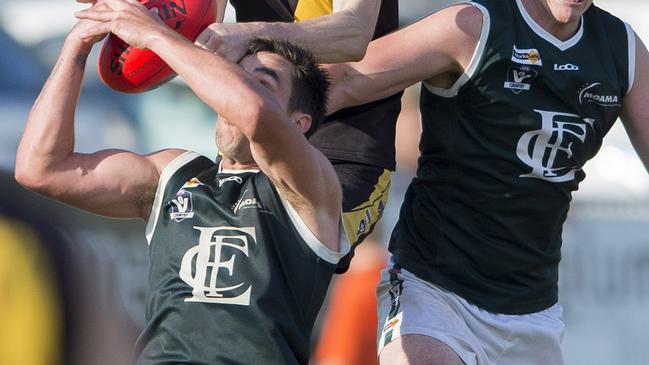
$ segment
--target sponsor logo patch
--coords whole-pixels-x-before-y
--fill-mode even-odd
[[[535,48],[527,49],[518,49],[514,44],[513,49],[512,56],[511,60],[516,63],[524,65],[529,65],[542,66],[542,61],[540,53]]]
[[[619,97],[616,95],[612,95],[603,90],[601,83],[588,83],[581,87],[578,91],[579,104],[592,103],[600,106],[607,107],[616,107],[621,105],[619,101]]]
[[[182,186],[183,189],[190,188],[194,188],[198,186],[202,186],[206,185],[202,183],[198,178],[194,177],[195,178],[192,178],[188,181]]]

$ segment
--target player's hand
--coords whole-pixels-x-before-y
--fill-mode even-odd
[[[213,23],[201,32],[194,43],[195,45],[214,53],[216,53],[228,59],[233,62],[238,62],[245,53],[247,49],[247,43],[256,36],[255,32],[250,30],[251,23],[244,24],[228,23],[229,24],[219,23]]]
[[[75,16],[80,19],[93,21],[93,23],[78,34],[83,39],[90,39],[109,32],[115,34],[131,46],[143,49],[148,48],[149,43],[155,38],[163,33],[175,33],[163,23],[157,14],[157,10],[151,11],[136,0],[97,0],[94,5],[87,9],[75,13]]]

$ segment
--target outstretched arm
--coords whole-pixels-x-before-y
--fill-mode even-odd
[[[621,116],[626,130],[635,149],[647,170],[649,171],[649,54],[645,46],[640,39],[636,36],[636,54],[635,81],[623,102]]]
[[[333,7],[333,13],[292,23],[278,22],[257,22],[226,24],[215,23],[202,32],[196,40],[196,44],[206,49],[225,55],[231,60],[236,61],[243,55],[247,41],[259,37],[279,39],[284,39],[302,46],[312,51],[320,63],[331,63],[361,60],[373,35],[380,7],[381,1],[377,0],[334,0]]]
[[[74,153],[74,125],[75,111],[80,91],[85,63],[92,46],[101,36],[82,41],[78,36],[90,22],[82,20],[67,37],[59,57],[28,118],[17,154],[15,177],[19,183],[35,191],[73,206],[99,214],[116,217],[147,217],[153,200],[160,169],[180,151],[164,151],[147,156],[140,156],[127,151],[109,150],[88,154]]]
[[[341,189],[332,166],[321,153],[309,144],[296,124],[286,112],[270,89],[279,85],[264,86],[264,82],[272,85],[272,80],[262,80],[221,56],[197,47],[169,28],[157,21],[145,7],[133,0],[99,0],[113,9],[109,11],[98,11],[92,8],[81,12],[76,16],[94,20],[101,23],[84,36],[89,37],[110,31],[134,47],[151,49],[182,77],[199,97],[223,118],[218,122],[231,123],[247,137],[255,161],[287,199],[291,201],[297,212],[316,236],[331,249],[338,249],[338,227],[341,204]]]
[[[474,5],[462,4],[443,9],[413,24],[371,42],[362,62],[327,65],[332,79],[332,88],[329,100],[328,112],[331,113],[343,108],[363,104],[390,96],[420,81],[426,81],[434,87],[449,88],[469,66],[476,50],[485,25],[483,13]]]

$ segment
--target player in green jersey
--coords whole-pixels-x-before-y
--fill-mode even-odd
[[[323,121],[328,80],[307,51],[283,41],[259,40],[252,42],[238,65],[193,45],[164,24],[136,0],[99,0],[89,9],[76,13],[81,20],[67,37],[58,60],[30,114],[18,151],[15,175],[19,182],[37,192],[85,210],[107,216],[146,219],[151,261],[147,302],[147,326],[138,343],[140,363],[198,363],[203,364],[236,363],[306,364],[308,360],[310,332],[339,259],[347,253],[349,244],[340,238],[342,190],[331,163],[304,138]],[[86,59],[94,43],[110,31],[134,47],[151,49],[184,78],[196,94],[218,113],[217,140],[222,156],[215,162],[187,151],[169,149],[142,156],[128,151],[108,150],[88,154],[74,152],[74,118]]]
[[[330,67],[334,82],[330,107],[335,109],[382,98],[422,80],[421,109],[423,126],[418,171],[409,188],[390,242],[391,262],[379,286],[379,341],[380,357],[382,364],[562,364],[560,341],[563,331],[557,286],[562,227],[572,194],[584,178],[583,165],[596,154],[606,133],[620,116],[641,159],[649,167],[649,53],[629,25],[585,0],[483,0],[447,7],[403,29],[372,42],[363,61]]]
[[[196,43],[207,49],[225,54],[232,60],[238,59],[242,53],[247,40],[257,37],[271,37],[295,42],[312,51],[320,63],[357,61],[362,58],[370,41],[398,29],[398,0],[229,0],[236,13],[237,23],[221,23],[227,0],[218,0],[220,21],[211,25],[199,35]],[[394,144],[397,120],[401,105],[401,92],[380,100],[340,111],[327,117],[321,128],[309,137],[309,141],[331,161],[343,188],[343,219],[350,241],[355,246],[370,234],[381,217],[387,203],[390,186],[390,172],[396,168]],[[337,272],[345,272],[354,252],[352,247],[349,256],[342,260]]]

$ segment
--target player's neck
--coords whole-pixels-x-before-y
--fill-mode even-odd
[[[576,34],[580,26],[581,16],[570,18],[557,18],[553,13],[546,0],[521,0],[525,9],[531,18],[541,27],[558,39],[564,41],[569,39]]]
[[[245,162],[241,161],[238,161],[234,159],[223,155],[222,157],[220,169],[225,170],[244,170],[259,169],[259,168],[255,161],[249,161]]]

